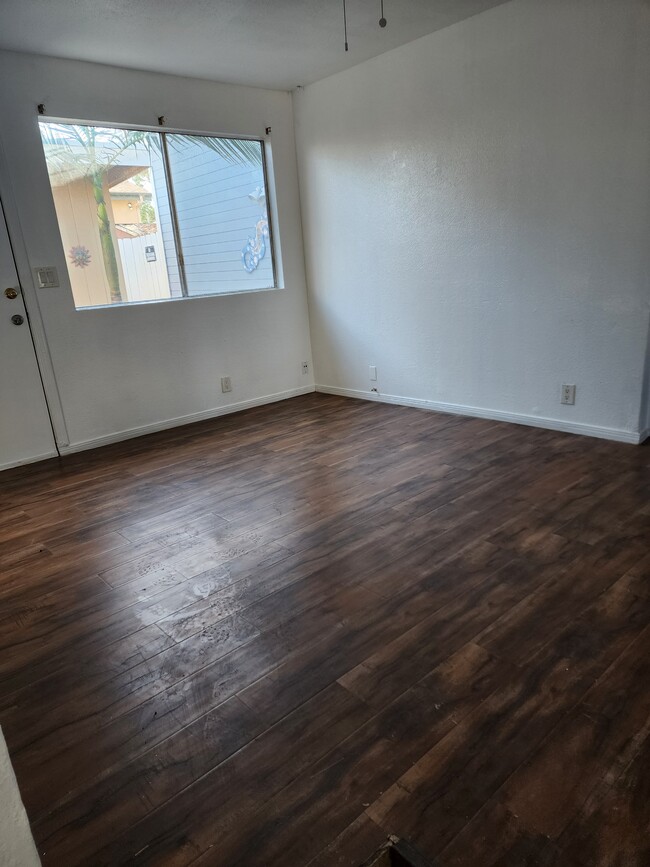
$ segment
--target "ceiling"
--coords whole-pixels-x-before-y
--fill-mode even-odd
[[[287,90],[316,81],[407,42],[498,5],[507,0],[384,0],[384,11],[389,25],[384,29],[379,28],[380,0],[347,0],[349,52],[344,52],[342,0],[0,0],[0,48],[106,63],[121,66]]]

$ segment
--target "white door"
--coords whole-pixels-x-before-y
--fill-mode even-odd
[[[2,208],[0,203],[0,470],[56,454],[55,444],[27,317]],[[0,490],[3,481],[0,476]]]

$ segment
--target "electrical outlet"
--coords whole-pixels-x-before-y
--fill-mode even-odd
[[[303,361],[305,362],[302,362],[302,374],[304,375],[308,374],[309,370],[309,366],[307,361]]]
[[[575,403],[576,386],[572,384],[563,384],[561,392],[561,403],[567,405],[574,405]]]
[[[221,378],[221,389],[223,393],[230,393],[232,390],[232,385],[230,376],[226,376]]]
[[[369,365],[369,377],[370,381],[377,381],[377,367],[374,365]]]

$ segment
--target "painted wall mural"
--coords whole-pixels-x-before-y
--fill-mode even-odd
[[[262,187],[258,187],[247,197],[263,209],[263,215],[257,223],[255,227],[255,236],[249,237],[246,246],[243,248],[241,258],[244,269],[249,273],[251,273],[256,270],[260,262],[265,256],[269,231],[268,218],[266,212],[266,202],[265,189]]]

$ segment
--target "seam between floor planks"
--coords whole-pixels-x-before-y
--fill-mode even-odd
[[[4,649],[5,695],[0,711],[37,838],[48,841],[43,863],[128,863],[137,850],[139,863],[216,863],[225,852],[234,864],[274,864],[281,850],[299,863],[318,863],[329,852],[362,852],[350,829],[361,827],[368,846],[378,831],[401,832],[363,818],[367,809],[401,822],[429,857],[476,858],[484,813],[503,831],[493,848],[514,861],[526,850],[554,864],[581,864],[566,828],[550,843],[512,818],[509,809],[531,790],[522,768],[532,761],[544,792],[545,749],[563,724],[539,707],[531,719],[536,746],[489,775],[482,752],[471,752],[472,726],[488,725],[491,713],[503,713],[513,729],[513,760],[522,736],[517,718],[538,699],[518,694],[527,680],[554,677],[553,700],[564,719],[610,671],[627,678],[627,650],[647,634],[647,598],[642,577],[648,555],[648,450],[502,424],[314,395],[7,473],[0,513],[21,516],[0,535],[0,560],[11,565],[0,589],[18,643],[31,634],[31,652],[8,660]],[[436,843],[394,803],[371,796],[379,772],[362,757],[391,732],[380,728],[413,694],[430,703],[434,687],[465,707],[448,717],[428,704],[434,731],[403,729],[396,753],[385,753],[387,782],[401,791],[402,760],[434,761],[406,800],[441,831]],[[241,822],[241,832],[226,828],[221,855],[214,856],[215,822],[185,813],[194,801],[239,767],[255,781],[254,752],[271,770],[277,757],[263,753],[297,748],[287,768],[270,772],[262,808],[246,794],[223,820]],[[454,758],[452,732],[463,734],[486,798],[478,806],[454,786],[452,818],[465,810],[472,818],[443,821],[430,786]],[[88,719],[114,713],[83,740],[51,755],[55,720],[73,733],[76,702],[87,703]],[[499,683],[473,707],[462,703],[477,666],[505,666],[518,686]],[[327,753],[341,758],[328,767],[311,742],[288,734],[304,717],[318,731],[329,713],[336,713]],[[356,768],[364,768],[366,795],[374,807],[345,810],[339,801]],[[136,626],[138,613],[152,621],[105,644],[93,642],[93,630]],[[227,569],[242,570],[236,579],[192,602],[191,587],[232,577]],[[142,815],[121,815],[117,795],[139,796]],[[616,734],[641,712],[633,705],[608,736],[614,763]],[[611,835],[589,850],[593,864],[605,864]],[[573,808],[571,831],[579,836],[592,815]],[[224,733],[212,760],[205,752],[216,727]],[[560,652],[568,653],[577,680],[562,675]],[[128,778],[131,760],[145,770],[146,784]],[[219,645],[207,664],[199,663],[209,637]],[[224,677],[225,692],[209,692],[211,676]],[[12,749],[29,732],[28,717],[37,740]],[[538,622],[547,615],[555,624],[545,636]],[[583,611],[590,612],[596,635],[589,636]],[[619,779],[637,768],[633,754]],[[145,600],[136,591],[153,576]],[[74,655],[89,656],[76,673]],[[359,759],[344,753],[358,741]],[[155,605],[172,607],[155,620]],[[148,544],[150,555],[129,557]],[[86,766],[74,767],[77,750]],[[561,611],[562,592],[571,603]]]

